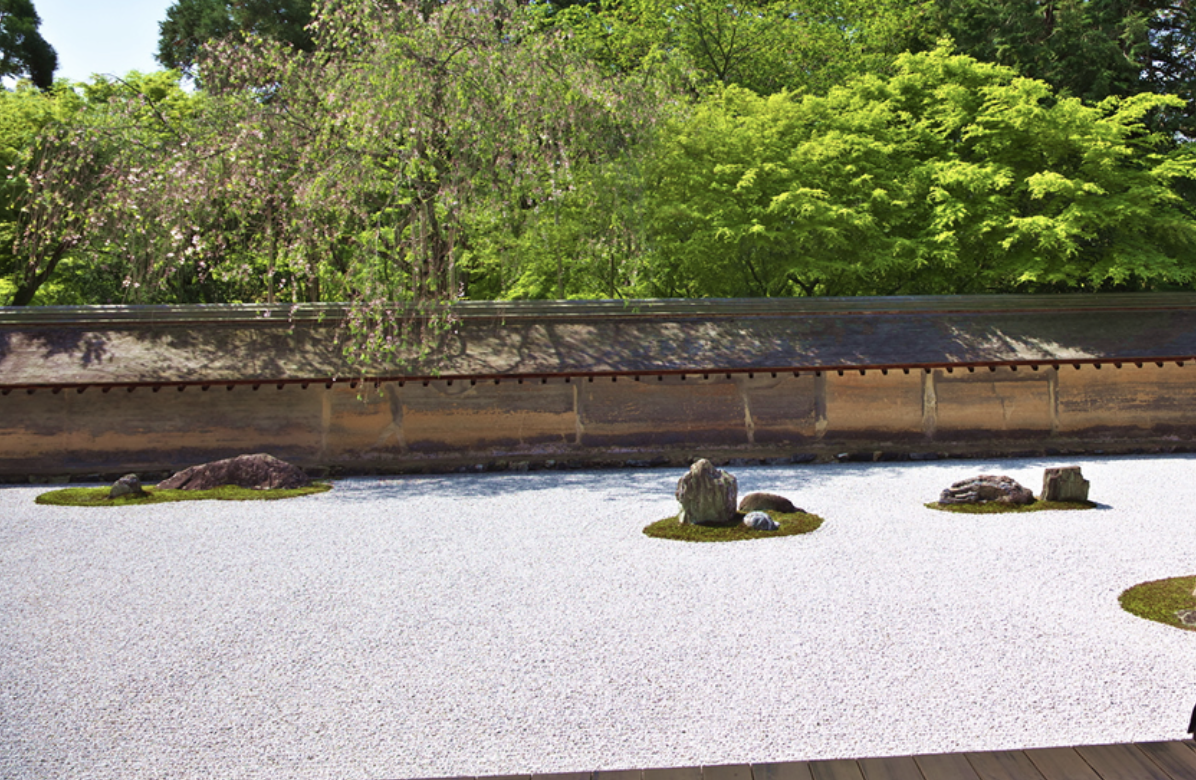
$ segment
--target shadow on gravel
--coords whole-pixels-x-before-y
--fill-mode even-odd
[[[335,482],[333,491],[328,495],[340,501],[352,503],[430,497],[490,498],[503,495],[522,494],[561,489],[583,491],[617,489],[623,497],[635,499],[659,498],[662,494],[671,496],[677,479],[657,474],[599,472],[565,472],[431,475],[376,478],[352,478]]]
[[[939,472],[940,487],[983,473],[1010,474],[1038,493],[1042,469],[1075,463],[1108,465],[1153,460],[1196,460],[1196,454],[1105,456],[1098,455],[994,459],[947,459],[918,462],[907,461],[720,467],[737,477],[740,496],[757,491],[778,493],[800,503],[800,493],[833,479],[845,494],[885,492],[887,483],[922,479],[927,472]],[[349,477],[333,480],[334,490],[320,499],[356,502],[451,494],[463,497],[487,497],[495,495],[565,489],[617,491],[619,500],[673,498],[678,479],[686,472],[681,468],[651,468],[416,475],[377,477]],[[0,483],[0,492],[34,488],[42,492],[63,488],[65,484]],[[1106,510],[1114,507],[1098,503],[1096,510]],[[99,485],[92,482],[71,484]],[[926,501],[936,500],[933,494]]]
[[[652,469],[645,470],[544,471],[540,472],[430,475],[373,478],[359,477],[340,480],[329,496],[348,502],[370,501],[448,495],[477,498],[552,490],[603,491],[612,493],[611,500],[648,500],[673,499],[679,479],[686,473],[681,469]],[[788,466],[784,467],[747,466],[725,468],[737,477],[740,496],[757,490],[795,496],[815,482],[840,473],[837,467]]]

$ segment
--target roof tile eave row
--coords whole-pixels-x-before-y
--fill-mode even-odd
[[[73,390],[82,393],[91,388],[107,392],[116,389],[175,389],[250,388],[300,386],[305,389],[316,384],[329,389],[341,384],[349,387],[418,384],[469,382],[475,384],[571,382],[578,379],[589,382],[603,379],[640,381],[646,377],[712,378],[769,375],[773,378],[788,375],[795,377],[828,374],[840,375],[900,372],[907,374],[937,371],[971,373],[985,369],[994,372],[1002,368],[1015,372],[1024,367],[1033,372],[1070,367],[1078,370],[1085,367],[1100,369],[1106,366],[1114,368],[1176,365],[1181,367],[1196,362],[1196,355],[1132,358],[1038,359],[1010,361],[957,362],[951,363],[810,365],[775,367],[698,368],[668,368],[621,371],[588,371],[491,374],[388,374],[332,375],[293,377],[208,377],[200,379],[137,379],[48,382],[7,382],[0,376],[0,393]]]

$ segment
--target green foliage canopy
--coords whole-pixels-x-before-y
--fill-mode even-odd
[[[17,290],[16,281],[23,271],[26,259],[15,250],[21,209],[28,191],[28,180],[23,169],[33,157],[41,135],[49,126],[67,123],[82,107],[83,101],[75,92],[61,85],[47,92],[39,91],[31,82],[21,82],[12,90],[0,90],[0,169],[4,174],[0,187],[0,303],[8,302]]]
[[[1193,56],[1195,42],[1189,3],[1166,0],[937,0],[936,27],[954,39],[960,51],[978,59],[1013,66],[1024,76],[1045,80],[1063,94],[1096,103],[1110,96],[1128,96],[1144,92],[1179,95],[1187,103],[1158,109],[1152,124],[1196,138],[1196,115],[1191,106],[1196,94],[1196,61]]]
[[[311,52],[315,42],[306,28],[312,17],[312,0],[176,0],[167,10],[166,19],[159,24],[159,46],[156,58],[164,67],[192,73],[199,58],[201,48],[206,44],[233,36],[257,35],[285,43],[297,49]]]
[[[281,1],[178,0],[173,17],[218,20],[187,55],[202,88],[181,90],[177,71],[37,90],[27,85],[0,95],[0,152],[8,169],[0,194],[0,303],[352,300],[357,348],[374,355],[399,348],[408,323],[396,320],[404,302],[429,313],[456,299],[902,294],[1159,288],[1191,285],[1193,159],[1186,137],[1168,132],[1188,104],[1116,75],[1139,51],[1127,43],[1083,81],[1078,64],[1053,75],[1079,79],[1062,87],[926,43],[936,17],[926,4],[901,0],[799,0],[671,6],[654,0],[620,0],[604,4],[406,3],[326,0],[305,7],[309,45],[289,40],[254,10],[292,8]],[[1161,51],[1159,11],[1140,14],[1152,52]],[[987,37],[1033,41],[1012,23]],[[1065,14],[1055,24],[1056,43],[1075,32]],[[1124,23],[1108,40],[1135,41]],[[1186,37],[1165,44],[1184,52]],[[1085,59],[1064,46],[1056,55]],[[1186,17],[1167,22],[1183,32]]]
[[[892,295],[1107,288],[1191,282],[1196,229],[1191,207],[1176,191],[1176,184],[1196,175],[1189,149],[1171,150],[1170,138],[1149,132],[1142,122],[1150,111],[1179,105],[1178,98],[1144,94],[1087,105],[1074,98],[1061,98],[1044,82],[1018,77],[1012,69],[939,50],[898,56],[893,77],[865,76],[820,96],[797,96],[783,92],[764,98],[734,86],[702,103],[692,116],[673,125],[653,159],[650,214],[659,294],[673,296]]]
[[[919,49],[934,41],[925,39],[930,2],[902,0],[700,0],[681,4],[658,0],[619,0],[601,5],[573,6],[553,16],[554,23],[569,28],[591,59],[618,73],[643,71],[669,80],[675,87],[699,95],[711,85],[737,84],[764,95],[783,89],[821,91],[852,76],[887,69],[894,54],[909,49]]]
[[[500,250],[555,225],[582,181],[600,181],[603,166],[634,148],[661,103],[648,84],[625,90],[622,78],[602,75],[558,31],[536,31],[538,9],[448,4],[427,8],[350,0],[322,5],[312,53],[260,35],[214,42],[199,51],[204,89],[188,97],[171,73],[89,88],[85,111],[38,137],[19,173],[27,187],[18,249],[26,261],[15,303],[25,303],[66,257],[106,258],[122,269],[125,300],[148,302],[194,298],[195,290],[238,291],[266,301],[340,299],[355,302],[357,317],[350,327],[375,352],[395,349],[403,342],[396,301],[437,307],[504,273],[517,277]]]
[[[49,89],[53,82],[53,74],[57,67],[57,54],[50,44],[46,42],[39,32],[40,19],[31,0],[0,0],[0,77],[26,76],[40,89]]]
[[[207,193],[182,193],[187,179],[178,175],[183,159],[176,153],[185,146],[185,133],[204,97],[190,95],[179,87],[177,73],[130,74],[123,79],[100,78],[77,88],[62,83],[27,115],[38,118],[39,128],[31,140],[14,133],[13,161],[6,182],[13,250],[17,258],[11,304],[33,304],[49,280],[73,274],[79,277],[76,289],[90,295],[91,300],[56,297],[58,303],[178,300],[187,301],[203,289],[202,268],[179,263],[176,252],[184,237],[172,228],[191,211],[178,206],[206,201]],[[14,114],[34,98],[19,91],[4,95],[0,104]],[[189,247],[183,256],[195,260],[197,247]],[[171,161],[156,168],[155,161]]]

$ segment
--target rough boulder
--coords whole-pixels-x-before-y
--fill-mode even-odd
[[[981,475],[970,479],[956,482],[942,492],[939,500],[940,504],[980,504],[993,502],[1007,504],[1017,504],[1021,505],[1033,503],[1035,499],[1031,491],[1007,476]]]
[[[737,481],[733,475],[716,469],[709,460],[700,459],[691,466],[690,471],[679,480],[675,495],[681,505],[680,520],[681,524],[719,524],[733,521],[736,515]]]
[[[738,511],[742,513],[748,513],[756,511],[774,511],[784,513],[795,513],[804,511],[795,506],[789,499],[778,495],[761,492],[754,492],[744,496],[739,505]]]
[[[259,453],[250,455],[244,455],[191,467],[177,473],[156,485],[160,489],[206,490],[228,485],[254,489],[291,489],[309,486],[311,481],[301,469],[267,454]]]
[[[1083,502],[1088,500],[1089,482],[1083,478],[1080,467],[1076,466],[1045,468],[1041,498],[1045,501],[1072,501]]]
[[[132,472],[121,477],[110,487],[109,498],[116,498],[122,496],[129,495],[138,497],[147,495],[144,491],[137,475]]]

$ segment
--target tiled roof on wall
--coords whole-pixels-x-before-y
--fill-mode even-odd
[[[1127,293],[1042,296],[944,296],[938,297],[465,303],[454,306],[455,328],[439,337],[427,358],[355,366],[345,359],[337,335],[346,309],[336,304],[0,308],[0,388],[294,382],[364,379],[404,380],[465,378],[470,379],[771,371],[809,371],[1104,362],[1178,361],[1196,359],[1196,293]]]

